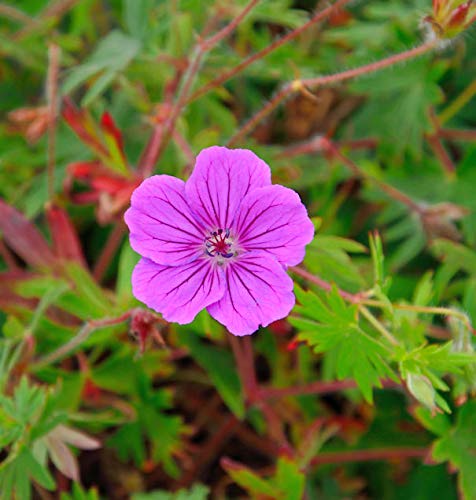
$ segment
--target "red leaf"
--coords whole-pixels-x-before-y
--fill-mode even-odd
[[[54,265],[56,258],[47,243],[45,239],[32,223],[28,220],[22,214],[2,200],[0,200],[0,229],[7,244],[12,249],[27,263],[32,266],[50,266]]]
[[[59,258],[67,260],[72,260],[77,262],[86,268],[87,266],[79,241],[77,233],[66,211],[59,207],[50,204],[46,209],[46,215],[53,242],[53,246],[55,253]]]
[[[119,151],[123,152],[123,142],[122,133],[116,125],[110,113],[106,111],[103,114],[101,118],[101,124],[103,131],[113,137],[119,150]]]
[[[77,108],[70,99],[66,98],[63,102],[62,116],[68,124],[74,131],[82,141],[90,147],[96,152],[101,155],[108,156],[108,152],[97,136],[94,122],[86,110]]]
[[[457,27],[463,25],[467,15],[472,2],[472,0],[468,0],[468,1],[454,9],[451,15],[451,17],[448,23],[448,27]]]

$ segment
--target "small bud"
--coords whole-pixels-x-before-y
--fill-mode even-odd
[[[470,26],[476,19],[476,6],[472,0],[433,0],[433,14],[424,18],[424,21],[430,24],[433,31],[437,38],[446,39],[455,37]]]
[[[132,312],[130,330],[132,335],[137,338],[139,346],[139,354],[144,354],[149,339],[153,339],[160,347],[166,347],[166,344],[157,327],[160,319],[157,315],[145,309],[137,308]]]

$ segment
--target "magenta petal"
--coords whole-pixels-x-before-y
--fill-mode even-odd
[[[179,266],[164,266],[156,263],[146,258],[142,258],[136,266],[132,275],[132,283],[134,296],[149,307],[161,313],[165,320],[182,324],[190,323],[194,319],[198,312],[207,306],[221,299],[224,294],[225,288],[222,270],[211,265],[210,261],[203,259],[198,259],[192,262]]]
[[[257,189],[248,194],[241,204],[239,212],[232,228],[238,236],[240,246],[247,251],[260,250],[266,251],[276,257],[282,264],[287,266],[296,265],[304,259],[305,247],[314,237],[314,228],[305,207],[301,202],[298,194],[292,190],[279,185],[274,185]]]
[[[272,257],[260,252],[251,252],[241,256],[238,261],[230,263],[225,268],[226,293],[220,301],[211,305],[207,309],[211,316],[221,323],[225,325],[232,334],[240,336],[252,334],[261,326],[266,326],[279,319],[286,317],[294,306],[295,300],[293,292],[293,283],[279,262]]]
[[[233,150],[216,146],[202,150],[197,157],[194,170],[186,185],[185,191],[189,202],[194,212],[210,230],[230,228],[239,205],[243,198],[254,189],[272,184],[270,170],[267,164],[252,152],[248,150],[237,149]]]
[[[166,175],[156,175],[145,180],[134,192],[131,199],[131,206],[125,214],[125,219],[130,231],[130,240],[132,248],[141,255],[163,265],[179,265],[191,261],[203,252],[203,246],[205,231],[201,225],[194,217],[185,199],[185,184],[182,180]]]

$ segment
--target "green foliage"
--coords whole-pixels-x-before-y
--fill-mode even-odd
[[[182,489],[176,492],[172,493],[158,490],[147,493],[137,493],[132,496],[132,500],[205,500],[210,497],[208,497],[209,489],[203,485],[199,484],[195,484],[191,489],[187,490]]]
[[[222,464],[228,473],[238,485],[246,491],[252,499],[268,498],[268,497],[279,500],[298,500],[302,498],[304,492],[305,480],[305,476],[299,469],[296,463],[285,457],[278,458],[275,474],[267,479],[263,479],[258,475],[243,465],[227,460]]]
[[[169,392],[153,390],[145,377],[139,375],[134,392],[138,400],[133,405],[136,417],[132,422],[124,424],[109,440],[109,445],[116,449],[120,457],[124,460],[132,459],[139,467],[149,458],[155,463],[162,463],[166,471],[174,477],[179,472],[172,456],[179,451],[180,438],[184,430],[180,416],[168,415],[165,411],[171,408],[171,398]],[[150,446],[150,453],[144,440],[146,439]]]
[[[301,305],[295,308],[295,312],[300,318],[290,318],[290,322],[300,330],[299,339],[307,342],[316,353],[325,353],[333,358],[336,369],[335,375],[341,380],[350,377],[355,380],[367,401],[372,402],[372,388],[381,386],[380,379],[385,377],[396,378],[385,360],[385,355],[389,347],[372,336],[371,332],[365,330],[358,318],[358,307],[354,305],[347,305],[335,288],[326,296],[325,301],[312,292],[305,292],[297,288],[296,295]]]
[[[112,31],[108,36],[102,39],[94,51],[86,61],[78,66],[69,74],[64,83],[62,90],[64,94],[68,94],[80,85],[92,77],[97,77],[97,79],[85,95],[82,101],[83,105],[87,106],[105,90],[114,80],[128,65],[137,54],[140,48],[140,44],[137,40],[126,35],[118,31]]]
[[[476,497],[476,476],[474,466],[474,456],[476,452],[476,437],[474,431],[476,427],[476,402],[470,401],[459,409],[458,416],[455,426],[447,430],[434,444],[432,452],[433,458],[439,461],[446,460],[459,471],[459,486],[464,498],[470,499]]]
[[[6,500],[12,498],[31,499],[31,483],[34,482],[49,490],[54,490],[55,482],[48,468],[47,458],[50,457],[58,469],[68,476],[77,479],[77,467],[75,460],[65,443],[81,448],[96,448],[97,443],[83,434],[63,425],[68,418],[67,414],[57,409],[57,399],[58,391],[46,390],[39,386],[30,385],[24,376],[11,397],[0,395],[0,447],[9,450],[7,456],[0,464],[0,484],[1,498]]]
[[[455,469],[462,499],[474,499],[476,361],[474,327],[476,320],[476,133],[475,38],[472,31],[449,41],[438,40],[438,27],[428,22],[434,2],[398,0],[342,3],[339,11],[301,30],[316,14],[314,1],[260,0],[234,25],[249,1],[149,0],[74,1],[23,0],[0,3],[0,442],[0,499],[56,495],[56,470],[71,480],[69,491],[62,491],[61,500],[231,498],[239,495],[255,499],[348,498],[457,498]],[[296,306],[290,315],[234,345],[245,359],[235,359],[224,329],[204,311],[189,325],[174,325],[151,313],[132,296],[131,275],[139,258],[124,235],[123,215],[132,191],[145,174],[166,174],[188,179],[196,155],[204,146],[226,145],[233,136],[233,147],[251,148],[271,165],[273,181],[298,190],[318,231],[300,267],[287,270],[296,281]],[[428,42],[434,32],[436,47],[415,58],[406,52]],[[340,72],[368,65],[385,69],[359,71],[351,80]],[[299,86],[299,80],[329,76],[326,84]],[[274,98],[283,88],[293,90],[270,112]],[[430,448],[439,465],[426,465],[425,455]],[[51,59],[53,46],[59,48],[58,68]],[[144,160],[159,143],[158,159]],[[52,221],[52,208],[64,219]],[[402,63],[388,63],[398,53]],[[317,2],[325,10],[334,2]]]

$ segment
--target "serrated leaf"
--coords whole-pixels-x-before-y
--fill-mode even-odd
[[[299,329],[298,338],[305,341],[318,353],[332,353],[336,360],[336,375],[340,380],[350,376],[355,379],[366,400],[372,402],[372,387],[381,387],[380,378],[387,377],[396,378],[385,360],[386,348],[362,329],[359,323],[356,305],[347,305],[335,288],[326,297],[326,303],[316,295],[310,292],[305,293],[297,289],[297,297],[302,305],[295,308],[296,317],[289,317],[290,323]]]
[[[458,479],[458,483],[463,496],[467,500],[473,500],[476,496],[476,469],[474,466],[474,462],[476,454],[476,401],[468,401],[468,402],[459,409],[456,425],[449,430],[444,436],[436,441],[433,446],[432,451],[433,458],[438,461],[449,461],[453,467],[457,468],[459,472]]]

